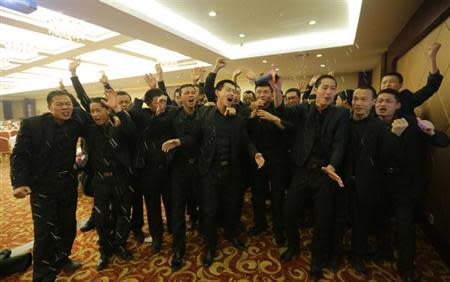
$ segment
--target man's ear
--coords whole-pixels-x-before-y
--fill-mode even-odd
[[[396,110],[400,109],[402,105],[401,102],[397,102],[396,106]]]
[[[215,90],[215,95],[218,96],[218,94],[220,91],[219,90]]]

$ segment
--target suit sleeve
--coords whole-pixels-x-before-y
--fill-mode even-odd
[[[249,156],[253,159],[258,152],[258,151],[255,146],[251,141],[249,137],[247,129],[246,122],[244,122],[244,126],[241,127],[241,132],[240,132],[243,149],[247,152]]]
[[[164,80],[160,81],[158,81],[158,87],[163,93],[167,98],[167,104],[171,104],[172,102],[172,101],[169,95],[168,96],[167,88],[166,88]]]
[[[32,147],[32,129],[28,119],[22,121],[20,129],[18,133],[15,145],[11,155],[11,169],[10,173],[12,186],[15,189],[22,186],[29,186],[31,182],[32,172]]]
[[[450,142],[449,138],[444,132],[437,130],[435,130],[435,135],[434,135],[431,137],[429,137],[429,143],[434,146],[443,148],[449,146]]]
[[[426,85],[412,95],[412,104],[413,108],[417,107],[421,105],[433,95],[439,88],[442,82],[443,78],[443,76],[438,72],[435,74],[430,74],[427,81]]]
[[[87,95],[83,87],[78,78],[78,76],[73,76],[75,77],[71,77],[71,79],[73,86],[75,89],[77,96],[80,101],[83,108],[87,111],[89,111],[90,98]]]
[[[338,117],[339,121],[336,129],[334,133],[333,140],[331,156],[329,162],[337,171],[340,168],[343,161],[347,142],[348,138],[349,116],[349,112],[345,111]]]
[[[136,125],[135,124],[132,119],[128,113],[124,111],[121,111],[116,114],[118,118],[119,118],[121,122],[120,129],[123,135],[127,136],[130,140],[132,140],[136,137],[137,131]]]
[[[215,89],[214,85],[217,74],[212,72],[210,72],[207,77],[205,81],[204,88],[205,93],[209,102],[216,102]]]

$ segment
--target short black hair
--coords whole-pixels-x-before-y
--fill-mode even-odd
[[[132,100],[131,96],[126,92],[124,91],[118,91],[117,94],[119,96],[127,96],[131,99],[129,100]]]
[[[226,83],[228,83],[236,87],[236,83],[234,81],[227,79],[223,80],[222,80],[217,83],[215,87],[215,90],[218,91],[222,90],[222,89]]]
[[[315,88],[318,88],[320,85],[322,81],[322,80],[326,79],[330,79],[334,81],[335,83],[336,88],[337,86],[337,80],[333,76],[326,74],[328,75],[321,75],[316,81],[314,85]]]
[[[107,107],[102,103],[108,101],[103,97],[94,97],[89,99],[89,105],[93,103],[99,103],[102,107],[107,108]]]
[[[154,97],[158,97],[164,95],[164,93],[158,88],[151,88],[153,89],[149,89],[145,94],[144,98],[144,102],[147,104],[151,103]]]
[[[381,94],[388,94],[393,95],[397,102],[401,102],[400,97],[400,93],[396,90],[389,88],[387,88],[379,91],[377,96],[379,96]]]
[[[354,90],[350,89],[346,89],[344,90],[339,92],[337,96],[338,96],[342,99],[341,100],[345,101],[350,105],[352,105],[352,102]],[[376,91],[375,93],[375,98],[376,96]],[[361,87],[360,89],[362,89]]]
[[[377,93],[375,89],[371,86],[362,86],[364,87],[360,87],[357,89],[363,90],[367,90],[371,91],[372,95],[372,98],[375,99],[377,98]]]
[[[400,83],[403,83],[403,76],[398,72],[392,72],[385,74],[383,77],[383,78],[387,76],[393,76],[397,77]]]
[[[250,90],[246,90],[243,94],[244,95],[248,94],[252,94],[253,98],[256,99],[255,93],[254,92]]]
[[[59,90],[55,90],[48,93],[46,100],[47,100],[47,103],[50,107],[50,105],[53,101],[54,97],[59,96],[67,96],[72,102],[71,95],[67,92]]]
[[[269,87],[271,91],[272,92],[273,92],[273,88],[272,87],[268,81],[263,81],[261,82],[255,82],[255,90],[259,87]]]
[[[285,94],[286,95],[290,92],[295,92],[298,98],[299,97],[300,99],[301,95],[301,91],[299,89],[295,88],[291,88],[287,90]]]
[[[181,95],[182,90],[185,88],[191,87],[195,89],[193,90],[196,91],[195,86],[192,84],[184,84],[182,85],[178,88]]]

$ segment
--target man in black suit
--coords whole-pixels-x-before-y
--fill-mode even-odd
[[[14,188],[14,197],[23,198],[30,194],[34,228],[33,267],[33,281],[54,281],[59,269],[76,270],[82,267],[80,263],[69,259],[73,242],[76,234],[77,179],[74,167],[77,140],[80,136],[85,137],[88,122],[88,115],[80,109],[73,106],[68,93],[61,91],[51,91],[46,98],[50,112],[42,115],[23,120],[11,158],[11,181]]]
[[[346,189],[338,192],[346,194],[341,198],[349,197],[352,219],[352,265],[359,274],[366,275],[367,271],[363,260],[367,256],[368,248],[368,239],[370,223],[374,222],[378,205],[381,197],[380,191],[381,179],[384,167],[395,152],[399,149],[398,145],[397,128],[394,128],[391,133],[379,119],[370,113],[376,101],[376,91],[371,87],[357,89],[353,92],[352,107],[352,115],[349,126],[349,137],[346,155],[344,161],[344,181]],[[332,263],[337,263],[334,267],[338,268],[341,257],[341,246],[344,233],[345,221],[337,222],[337,239],[335,243]],[[345,202],[338,206],[338,214],[346,213],[347,203]]]
[[[429,47],[427,53],[430,61],[431,67],[426,85],[414,93],[407,89],[401,90],[403,82],[403,77],[400,73],[396,72],[389,73],[383,76],[380,88],[381,90],[388,89],[392,89],[397,91],[400,93],[399,98],[400,98],[401,106],[398,113],[415,116],[414,109],[421,105],[433,95],[439,88],[442,82],[443,78],[438,69],[436,57],[441,45],[442,44],[434,42]]]
[[[167,152],[179,146],[188,146],[200,140],[199,172],[202,178],[201,220],[204,224],[206,240],[204,263],[207,267],[212,264],[217,244],[217,222],[221,201],[222,205],[225,224],[225,231],[227,239],[238,249],[243,250],[245,245],[237,239],[237,219],[239,214],[240,184],[240,155],[243,150],[254,158],[259,168],[263,166],[264,160],[261,154],[257,152],[255,147],[250,141],[246,129],[244,120],[240,115],[235,115],[236,111],[232,106],[235,89],[235,83],[230,80],[222,80],[216,86],[215,92],[217,97],[216,107],[202,107],[198,114],[199,120],[192,134],[169,140],[164,143],[162,147],[163,151]]]
[[[419,199],[423,196],[423,189],[425,185],[425,147],[426,143],[439,147],[447,147],[450,142],[448,136],[444,133],[435,129],[431,122],[403,114],[400,110],[402,106],[401,94],[392,89],[384,89],[379,92],[375,106],[376,113],[389,129],[402,128],[400,134],[400,148],[396,154],[392,156],[385,168],[383,183],[384,195],[383,202],[389,204],[381,210],[383,214],[379,229],[381,230],[381,242],[379,259],[392,258],[392,254],[390,238],[390,215],[388,211],[392,210],[395,220],[399,243],[398,250],[398,260],[397,265],[400,276],[405,281],[415,281],[414,265],[416,233],[414,221],[415,209]]]
[[[314,89],[317,96],[315,104],[301,104],[287,108],[282,105],[281,86],[280,80],[272,84],[275,90],[275,98],[274,103],[283,119],[296,121],[296,139],[294,149],[296,160],[296,170],[287,194],[284,212],[288,243],[288,248],[281,256],[283,262],[289,261],[299,254],[300,246],[297,224],[299,212],[303,209],[307,198],[312,196],[314,203],[313,213],[315,218],[314,229],[314,235],[312,245],[311,274],[314,279],[319,279],[322,275],[322,269],[325,257],[329,252],[329,246],[331,245],[332,229],[335,209],[334,208],[335,194],[338,188],[334,180],[343,186],[342,181],[336,172],[342,165],[347,140],[349,113],[346,109],[333,106],[337,84],[336,79],[328,74],[317,78]]]

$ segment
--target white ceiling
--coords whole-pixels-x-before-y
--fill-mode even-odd
[[[95,38],[79,41],[83,46],[60,53],[38,52],[42,58],[26,64],[17,64],[1,72],[2,85],[5,77],[14,73],[26,71],[36,67],[49,67],[64,68],[66,63],[65,59],[79,55],[84,62],[97,64],[97,68],[106,69],[112,79],[117,78],[129,77],[129,87],[134,88],[144,72],[152,72],[157,54],[166,58],[174,56],[190,68],[189,62],[206,63],[213,64],[216,57],[224,55],[222,51],[195,40],[196,33],[188,37],[173,30],[177,27],[164,26],[159,23],[150,24],[148,19],[144,20],[99,1],[91,0],[38,0],[38,5],[90,23],[103,28],[115,35],[95,42]],[[349,3],[353,0],[285,0],[281,1],[257,0],[159,0],[158,3],[184,19],[203,28],[221,40],[233,46],[242,43],[244,47],[254,42],[266,39],[322,33],[344,27],[349,24],[348,11]],[[256,49],[254,55],[248,58],[231,60],[224,74],[231,74],[234,68],[244,66],[254,69],[257,73],[267,70],[272,64],[279,69],[282,76],[298,79],[316,73],[324,73],[332,70],[338,73],[354,72],[371,69],[378,63],[380,57],[423,0],[363,0],[355,40],[347,46],[305,51],[297,46],[287,53],[260,56]],[[189,72],[180,70],[169,72],[174,65],[169,63],[165,66],[167,84],[185,82],[189,80]],[[23,28],[47,35],[48,31],[44,27],[2,17],[2,24]],[[80,76],[83,82],[95,81],[99,70],[85,66],[82,70],[83,64],[80,68]],[[105,52],[122,57],[133,55],[132,60],[127,57],[125,65]],[[144,41],[177,53],[163,52],[149,45],[143,47]],[[277,44],[280,40],[273,43],[272,49],[286,48],[289,43]],[[322,36],[325,42],[336,42],[335,35]],[[21,91],[24,95],[33,96],[42,91]],[[217,17],[209,17],[207,12],[216,11]],[[61,69],[59,75],[65,73],[67,80],[69,76],[67,71]],[[317,20],[315,25],[308,25],[309,20]],[[127,3],[138,3],[144,0],[134,0]],[[142,60],[147,63],[141,65],[135,62]],[[239,33],[245,33],[244,39],[239,37]],[[93,79],[82,79],[91,75]],[[58,80],[50,82],[56,86]],[[128,80],[120,79],[121,83]],[[24,85],[29,81],[24,79]],[[322,57],[315,57],[320,53]],[[87,84],[88,91],[91,85]]]

